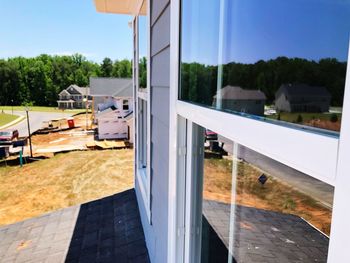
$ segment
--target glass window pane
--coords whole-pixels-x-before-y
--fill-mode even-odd
[[[340,129],[349,43],[350,21],[350,2],[329,0],[290,0],[286,1],[270,0],[265,1],[255,0],[222,0],[218,1],[206,0],[182,0],[181,53],[181,67],[179,99],[235,114],[254,116],[259,120],[293,127],[306,126],[311,130],[321,132],[325,129],[334,131],[336,136]]]
[[[139,88],[147,88],[147,36],[147,31],[148,33],[147,26],[147,19],[148,19],[146,15],[140,15],[138,18],[139,39]],[[147,2],[145,1],[144,1],[142,10],[145,10],[145,6],[147,6]]]
[[[201,262],[228,262],[229,258],[233,262],[326,262],[327,258],[333,201],[333,187],[259,153],[236,143],[205,128],[203,182],[202,193],[197,193],[201,198],[199,205],[202,216],[201,235],[198,240],[201,244]]]
[[[143,169],[147,167],[147,103],[145,100],[138,98],[138,105],[139,109],[138,116],[138,133],[139,137],[138,154],[138,161],[139,159],[138,167],[139,169]]]

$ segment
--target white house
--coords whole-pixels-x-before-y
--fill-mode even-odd
[[[98,127],[98,135],[99,139],[129,139],[134,136],[130,136],[130,131],[134,129],[130,126],[133,122],[127,121],[133,117],[133,104],[132,83],[132,79],[104,78],[90,77],[90,92],[93,99],[93,108],[94,120]],[[133,142],[131,138],[130,142]]]

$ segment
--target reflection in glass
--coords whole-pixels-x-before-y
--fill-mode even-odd
[[[238,114],[244,113],[261,117],[260,120],[273,122],[282,121],[336,131],[340,129],[349,42],[350,20],[350,2],[334,0],[290,0],[286,1],[270,0],[265,1],[255,0],[223,0],[219,1],[203,0],[182,0],[181,65],[181,76],[180,99],[191,102]]]
[[[201,262],[245,262],[326,262],[327,259],[333,200],[333,187],[243,146],[233,142],[219,135],[214,136],[205,132],[203,183],[202,193],[198,193],[202,198],[200,203],[202,216],[202,224],[200,241],[201,245],[200,254]]]
[[[139,34],[139,88],[147,88],[147,31],[147,16],[139,16],[138,18]],[[145,0],[142,8],[145,9],[144,6],[146,5],[146,1]]]

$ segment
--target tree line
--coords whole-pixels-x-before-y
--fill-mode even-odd
[[[220,67],[211,65],[206,65],[198,63],[182,63],[181,68],[181,90],[180,95],[182,99],[202,104],[211,105],[218,86],[223,87],[228,85],[235,86],[239,86],[244,89],[257,89],[263,91],[267,98],[267,104],[272,103],[275,99],[275,93],[283,83],[303,83],[312,86],[325,86],[332,96],[331,103],[332,106],[342,106],[343,102],[347,62],[341,62],[334,58],[327,58],[316,61],[297,58],[278,57],[267,61],[260,60],[255,63],[247,64],[231,62]],[[219,71],[223,79],[218,84],[218,75]]]
[[[90,61],[80,54],[75,54],[71,56],[54,56],[43,54],[33,58],[17,57],[6,59],[0,59],[0,105],[25,105],[48,106],[57,106],[58,94],[64,89],[73,84],[84,87],[89,85],[89,76],[106,77],[132,78],[132,61],[126,59],[113,61],[109,58],[105,58],[101,64]]]

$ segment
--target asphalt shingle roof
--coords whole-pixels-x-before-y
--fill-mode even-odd
[[[88,87],[80,87],[74,84],[72,85],[70,85],[66,90],[67,92],[71,94],[85,95],[87,94],[88,96],[90,92],[90,88]],[[75,89],[72,90],[70,89],[71,87]]]
[[[304,220],[298,216],[238,205],[236,205],[233,212],[235,217],[234,224],[233,255],[236,262],[252,263],[255,262],[273,262],[277,263],[300,262],[327,262],[329,238],[314,228]],[[205,232],[210,233],[210,246],[214,245],[215,249],[208,253],[218,254],[220,249],[222,255],[226,253],[226,260],[228,255],[227,251],[230,244],[230,221],[232,220],[231,209],[231,205],[219,202],[208,200],[203,200],[203,227]]]
[[[77,206],[66,208],[34,218],[0,228],[0,262],[6,262],[103,262],[150,262],[144,236],[134,189]]]
[[[103,96],[126,97],[132,97],[133,95],[133,82],[131,78],[130,79],[126,78],[108,78],[94,77],[90,77],[90,92],[92,96]]]
[[[229,100],[266,100],[266,96],[265,95],[262,91],[258,90],[252,90],[242,89],[241,87],[235,86],[226,86],[218,91],[214,98],[218,98],[218,94],[222,99]]]
[[[321,86],[310,86],[306,84],[282,84],[276,94],[282,92],[280,91],[285,91],[286,95],[292,98],[295,97],[306,97],[310,96],[317,97],[331,97],[330,93],[328,91],[325,87]]]

